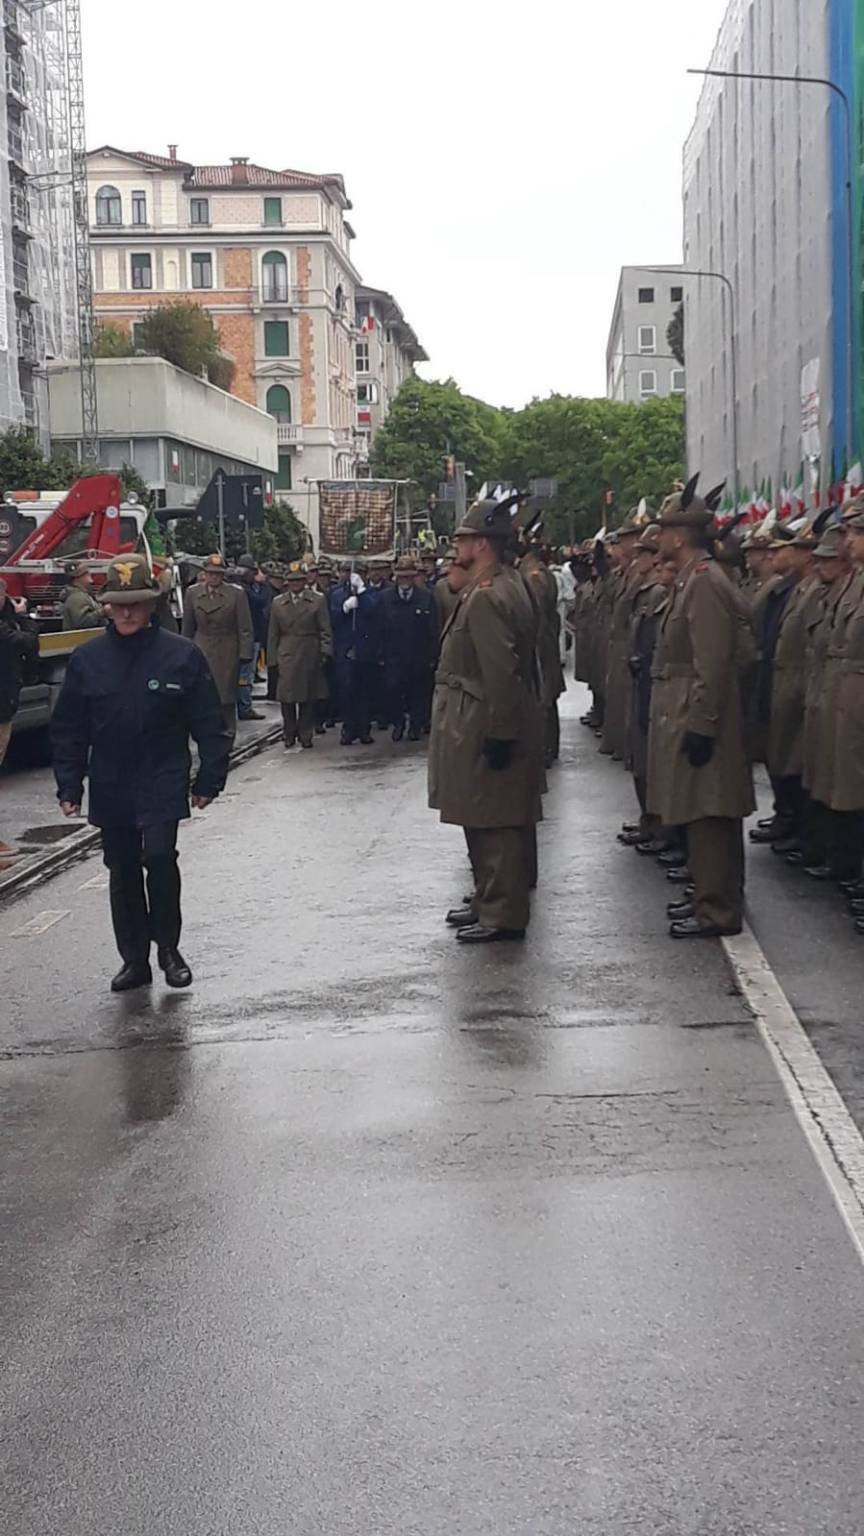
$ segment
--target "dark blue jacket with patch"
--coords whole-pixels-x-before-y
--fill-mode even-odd
[[[89,820],[97,826],[146,825],[188,817],[191,763],[189,737],[197,742],[200,763],[191,792],[212,798],[219,794],[226,780],[230,747],[218,694],[204,655],[193,643],[154,624],[134,636],[122,637],[112,628],[72,653],[52,720],[54,767],[59,800],[80,804],[85,777],[89,779]]]

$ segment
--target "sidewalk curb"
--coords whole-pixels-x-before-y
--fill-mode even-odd
[[[87,856],[99,845],[101,836],[100,830],[89,826],[48,852],[36,862],[18,870],[14,870],[0,880],[0,903],[49,879]],[[283,738],[283,728],[281,722],[251,740],[244,742],[230,754],[229,772]]]

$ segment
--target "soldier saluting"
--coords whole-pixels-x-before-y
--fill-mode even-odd
[[[525,585],[503,566],[502,557],[511,532],[510,502],[481,501],[472,506],[455,532],[456,565],[467,582],[444,632],[436,681],[429,758],[429,800],[443,822],[463,826],[476,886],[471,903],[447,915],[462,943],[478,944],[523,939],[529,918],[533,833],[539,816],[542,778],[543,724],[536,680],[535,650],[536,618]]]
[[[669,932],[679,939],[728,935],[741,932],[744,882],[743,820],[755,807],[751,773],[745,751],[740,676],[744,664],[752,659],[752,634],[736,603],[733,588],[710,553],[713,506],[723,487],[702,499],[696,495],[697,474],[681,492],[667,498],[660,515],[660,555],[677,566],[677,579],[670,603],[662,619],[655,658],[648,754],[648,807],[665,826],[687,825],[690,870],[695,890],[691,912],[677,909]]]
[[[195,645],[160,626],[156,614],[161,592],[143,555],[131,555],[111,562],[102,599],[112,622],[106,632],[72,654],[52,720],[54,768],[61,808],[66,816],[80,815],[85,777],[89,782],[89,821],[101,829],[104,861],[110,873],[110,899],[115,938],[124,964],[111,983],[113,992],[125,992],[151,983],[150,951],[153,941],[169,987],[189,987],[193,976],[178,948],[181,929],[180,884],[176,845],[179,820],[189,817],[190,735],[197,743],[200,761],[191,791],[194,807],[204,809],[225,786],[230,746],[219,697],[205,657]]]

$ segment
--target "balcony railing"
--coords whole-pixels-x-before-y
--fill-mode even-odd
[[[296,302],[296,293],[288,283],[265,283],[260,290],[260,300],[263,305],[278,305],[292,307]]]
[[[13,225],[22,230],[27,231],[31,230],[31,220],[29,200],[26,188],[17,184],[13,184],[10,189],[11,210]]]
[[[16,0],[3,0],[3,25],[18,38],[23,38],[22,27],[22,20]]]
[[[19,360],[29,364],[34,364],[37,360],[38,355],[35,328],[31,325],[19,322],[17,329],[17,345]]]
[[[26,73],[20,61],[11,54],[6,56],[6,79],[7,89],[21,104],[26,104],[27,98],[27,88]]]
[[[303,428],[301,424],[285,423],[277,423],[277,443],[279,447],[295,447],[302,446],[303,440]]]
[[[29,294],[30,280],[29,263],[19,255],[13,256],[13,286],[16,293]]]
[[[8,124],[8,150],[10,159],[22,169],[26,169],[24,153],[24,142],[22,133],[10,117]]]

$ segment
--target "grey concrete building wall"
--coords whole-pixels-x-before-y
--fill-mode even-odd
[[[621,270],[607,348],[607,397],[621,402],[638,403],[646,399],[684,393],[685,379],[681,366],[671,354],[667,339],[668,326],[681,300],[680,279],[672,273],[658,273],[650,268],[626,267]],[[657,266],[675,267],[675,263],[658,262]]]
[[[828,449],[832,433],[831,364],[831,229],[829,93],[814,86],[707,79],[684,154],[684,266],[724,273],[733,286],[738,369],[739,464],[741,487],[756,490],[770,478],[775,492],[783,479],[796,483],[801,463],[801,371],[808,361],[820,359],[823,441]],[[685,279],[688,463],[711,483],[732,475],[731,306],[721,282],[708,279]],[[717,69],[826,76],[828,72],[828,0],[732,0],[726,11],[710,65]]]

